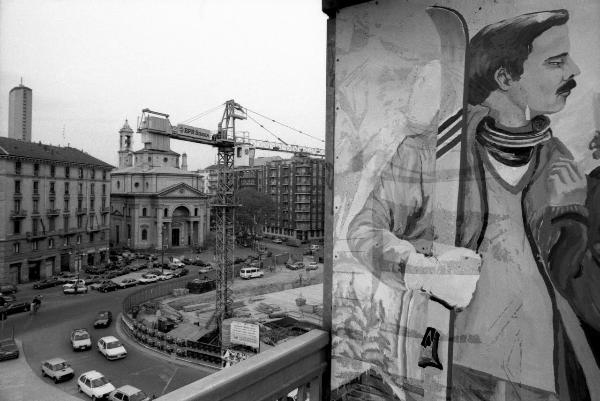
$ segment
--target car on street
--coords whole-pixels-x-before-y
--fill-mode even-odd
[[[114,291],[120,288],[116,283],[110,280],[104,280],[97,289],[100,292],[107,292]]]
[[[183,269],[179,269],[172,272],[175,278],[176,277],[182,277],[188,274],[189,273],[189,269],[185,268],[181,268]]]
[[[33,286],[34,289],[44,289],[54,287],[62,284],[62,281],[57,277],[51,277],[34,283]]]
[[[281,244],[284,242],[280,239],[278,238],[274,238],[276,239],[273,239],[273,243],[277,244]]]
[[[174,261],[169,262],[168,267],[173,270],[176,269],[185,267],[185,263],[184,263],[177,259],[172,260]]]
[[[109,360],[114,360],[124,358],[127,356],[127,352],[122,344],[116,337],[112,336],[107,336],[99,339],[97,343],[97,348],[99,352],[103,355]]]
[[[64,271],[66,272],[63,272],[59,273],[58,278],[64,283],[66,283],[70,281],[71,280],[76,279],[78,275],[76,273],[68,272]]]
[[[15,359],[19,357],[19,349],[16,343],[13,338],[7,338],[5,339],[0,339],[0,361],[4,360]]]
[[[71,379],[74,375],[74,371],[68,363],[64,359],[60,358],[53,358],[42,362],[41,365],[42,377],[46,376],[52,379],[55,383],[66,380]]]
[[[107,310],[103,310],[105,311],[100,311],[97,313],[93,323],[94,328],[103,327],[105,328],[110,326],[110,325],[112,321],[112,312]]]
[[[2,306],[6,304],[16,302],[16,296],[11,294],[12,295],[0,295],[0,306]]]
[[[98,283],[104,280],[103,276],[97,274],[95,275],[91,275],[86,277],[85,280],[85,284],[89,286],[89,285],[93,284]]]
[[[97,371],[93,370],[84,373],[80,375],[77,381],[78,390],[92,398],[92,400],[98,400],[106,397],[115,389],[114,385],[102,374]]]
[[[17,286],[13,284],[9,284],[7,283],[5,284],[0,284],[0,294],[13,294],[17,292],[18,290]]]
[[[313,261],[314,262],[310,262],[305,268],[307,270],[317,270],[318,268],[318,263]]]
[[[151,399],[148,395],[141,390],[133,386],[129,385],[125,385],[118,388],[111,393],[108,397],[108,401],[150,401]]]
[[[102,281],[89,285],[89,289],[96,290],[98,290],[103,284],[108,282],[112,280],[102,280]]]
[[[79,280],[79,282],[75,284],[76,283],[68,283],[63,285],[63,293],[66,294],[74,294],[87,293],[88,289],[86,285],[84,280]],[[83,281],[83,283],[80,282]]]
[[[138,280],[133,278],[125,278],[115,283],[117,284],[119,288],[127,288],[135,286],[138,284]]]
[[[296,270],[303,269],[305,266],[303,262],[295,262],[291,264],[287,263],[286,262],[286,267],[291,270]]]
[[[208,273],[216,269],[211,265],[207,265],[207,266],[202,267],[197,271],[200,273]]]
[[[8,303],[4,304],[5,311],[8,315],[21,312],[30,311],[31,307],[31,303],[30,302],[22,301],[16,301]]]
[[[173,278],[176,276],[172,273],[174,272],[166,271],[159,275],[158,276],[158,280],[161,281],[165,281]]]
[[[86,328],[79,328],[75,329],[71,332],[70,338],[71,344],[74,351],[81,350],[91,349],[92,345],[92,340],[90,335]]]
[[[245,267],[240,270],[240,277],[244,279],[246,279],[259,278],[264,276],[264,272],[258,268],[256,267]]]
[[[141,283],[139,284],[145,284],[154,283],[158,281],[158,276],[154,274],[146,273],[145,273],[141,275],[141,277],[137,280]]]

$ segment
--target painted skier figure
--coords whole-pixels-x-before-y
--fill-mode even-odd
[[[589,201],[586,208],[586,177],[580,172],[567,148],[552,135],[549,115],[562,110],[580,72],[571,57],[567,23],[569,16],[566,9],[526,14],[485,27],[470,41],[467,137],[463,143],[464,163],[461,167],[456,243],[446,256],[435,258],[430,253],[435,230],[432,223],[431,187],[435,178],[430,158],[435,157],[435,145],[428,136],[409,137],[401,144],[359,213],[354,218],[348,229],[349,245],[358,258],[389,286],[396,282],[399,291],[422,292],[441,300],[449,306],[467,307],[456,314],[452,382],[452,400],[549,400],[572,401],[600,399],[600,370],[588,338],[597,338],[600,331],[600,266],[588,247]],[[481,274],[472,298],[472,288],[460,282],[423,280],[411,281],[406,272],[436,269],[449,261],[476,259],[478,253],[482,256]],[[419,317],[409,311],[401,320],[410,328],[421,330]],[[414,305],[414,297],[405,304]]]

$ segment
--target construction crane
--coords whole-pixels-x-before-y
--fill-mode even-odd
[[[217,148],[217,171],[218,175],[216,197],[212,205],[216,218],[215,254],[218,264],[216,285],[216,300],[214,317],[217,322],[219,340],[222,345],[222,325],[224,320],[232,316],[232,300],[231,288],[233,277],[233,254],[235,238],[234,233],[235,218],[234,183],[233,171],[234,165],[235,148],[239,146],[248,145],[256,149],[298,154],[321,157],[325,156],[324,149],[260,140],[252,139],[245,135],[236,135],[236,120],[247,120],[247,110],[233,100],[228,100],[225,104],[225,108],[216,132],[183,124],[172,126],[169,120],[169,115],[153,111],[147,108],[142,110],[142,116],[138,123],[137,133],[150,133],[162,135],[175,139],[209,145]]]

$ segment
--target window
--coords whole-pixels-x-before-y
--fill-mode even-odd
[[[14,244],[13,242],[13,252],[15,253],[19,253],[20,251],[20,246],[19,242],[15,242]]]
[[[17,174],[21,174],[22,167],[21,162],[22,161],[19,161],[15,162],[15,173]]]
[[[21,192],[21,184],[20,180],[16,180],[15,183],[15,194],[20,194]]]
[[[34,240],[33,242],[32,240],[32,249],[33,251],[37,251],[39,247],[38,240]]]
[[[105,180],[106,180],[106,172],[104,169],[102,172],[102,179]]]
[[[55,209],[55,200],[53,199],[52,198],[49,202],[50,209]]]
[[[70,167],[66,166],[65,169],[65,177],[68,178],[70,177]]]
[[[127,229],[127,238],[130,239],[131,239],[131,226],[132,225],[128,224]]]
[[[69,182],[65,182],[64,185],[64,192],[67,196],[69,193]]]
[[[55,182],[50,182],[49,185],[49,193],[51,194],[55,194]]]
[[[82,179],[84,174],[83,173],[83,169],[81,166],[78,170],[78,178]]]
[[[35,236],[38,232],[38,221],[37,219],[33,219],[32,222],[32,231]]]
[[[78,215],[77,218],[77,228],[82,228],[83,223],[83,219],[81,215]]]
[[[147,240],[147,231],[148,230],[144,229],[142,231],[141,237],[142,235],[142,240],[145,241]]]
[[[91,169],[90,173],[90,177],[91,179],[95,179],[95,170],[93,169]]]
[[[164,217],[168,217],[168,208],[165,208],[164,211]]]
[[[21,201],[19,199],[15,199],[17,200],[14,200],[14,211],[16,212],[20,212],[21,210]]]
[[[134,185],[135,188],[138,188],[139,187],[139,183],[137,182],[135,182]]]
[[[106,184],[102,184],[102,195],[105,196],[106,194]]]
[[[194,211],[194,216],[198,216],[198,208],[195,208]]]
[[[78,183],[78,193],[81,194],[83,193],[83,183]]]
[[[53,249],[54,247],[54,239],[50,238],[48,241],[48,249]]]
[[[54,165],[51,165],[50,168],[50,175],[51,177],[55,177],[55,171],[56,169]]]
[[[81,235],[77,235],[76,243],[79,244],[81,244]]]
[[[21,232],[21,221],[19,220],[14,220],[13,223],[13,234],[20,234]]]
[[[77,209],[80,210],[82,209],[82,199],[78,199],[77,205]]]
[[[106,206],[106,199],[104,198],[103,197],[101,205],[101,206],[103,210]]]
[[[152,160],[151,156],[148,156],[148,162],[150,163]]]
[[[105,226],[106,226],[107,216],[108,215],[104,214],[102,216],[102,225]]]
[[[94,233],[90,233],[89,236],[89,240],[90,242],[94,242]]]
[[[120,181],[117,181],[117,189],[121,188],[120,187]]]
[[[142,216],[145,217],[147,216],[147,210],[148,209],[144,208],[142,210]]]
[[[37,200],[33,200],[33,212],[35,213],[39,212],[39,201]]]
[[[64,210],[67,211],[69,210],[69,200],[67,199],[65,200],[64,201]]]
[[[64,216],[63,219],[63,227],[65,232],[68,231],[69,227],[69,216]]]
[[[49,231],[54,231],[55,229],[56,223],[55,225],[56,217],[49,217]]]
[[[39,194],[39,181],[33,181],[33,194],[35,195]]]
[[[33,172],[34,176],[39,176],[40,165],[38,163],[34,163],[34,167]]]
[[[164,163],[167,163],[168,162],[168,158],[166,156],[163,160]]]
[[[70,237],[67,236],[65,237],[64,246],[69,246],[70,244]]]
[[[95,208],[95,200],[94,198],[90,198],[90,209],[93,211]]]

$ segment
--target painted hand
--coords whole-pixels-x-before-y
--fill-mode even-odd
[[[547,187],[549,198],[549,202],[550,206],[584,205],[586,197],[586,179],[577,166],[574,161],[564,158],[560,158],[554,162],[549,172]]]

